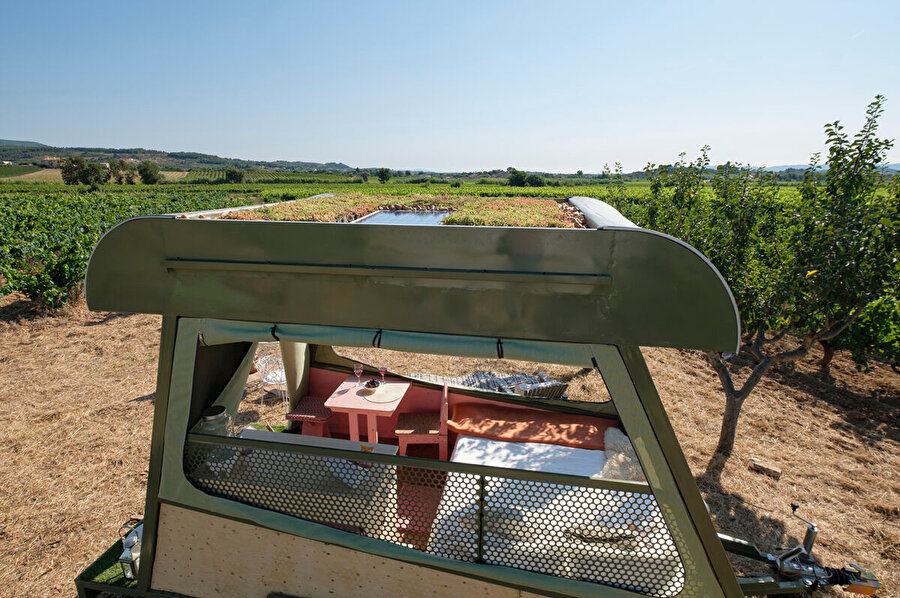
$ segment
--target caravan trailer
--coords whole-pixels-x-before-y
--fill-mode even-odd
[[[593,229],[559,229],[253,221],[168,216],[135,218],[117,225],[98,243],[89,264],[85,290],[90,309],[163,315],[145,515],[75,580],[80,596],[307,597],[518,597],[705,597],[795,593],[832,585],[872,595],[879,582],[861,566],[823,567],[813,557],[814,525],[803,544],[777,555],[717,533],[648,371],[640,347],[675,347],[736,354],[740,346],[740,318],[728,285],[704,255],[673,237],[637,227],[605,203],[583,197],[576,200]],[[374,347],[417,354],[515,360],[589,368],[600,373],[612,400],[603,402],[570,401],[557,381],[444,378],[383,372],[340,355],[333,347]],[[243,398],[259,342],[280,346],[287,429],[280,431],[249,429],[233,432],[227,424]],[[728,560],[728,552],[765,562],[771,574],[739,579]]]

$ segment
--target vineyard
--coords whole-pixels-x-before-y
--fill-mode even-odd
[[[504,226],[568,226],[555,200],[583,194],[606,201],[639,226],[673,235],[698,249],[717,267],[735,295],[747,341],[755,338],[754,353],[759,356],[771,330],[804,338],[799,349],[759,362],[767,369],[779,360],[795,359],[819,342],[829,355],[837,348],[850,349],[860,367],[868,367],[870,353],[895,361],[900,359],[900,259],[900,177],[887,179],[879,168],[893,142],[860,133],[851,141],[842,130],[828,125],[829,169],[824,172],[811,167],[797,186],[782,186],[775,174],[729,164],[711,168],[706,147],[694,161],[680,160],[673,165],[647,167],[642,182],[626,181],[619,171],[598,185],[525,187],[458,179],[443,185],[440,178],[414,182],[400,178],[386,184],[345,175],[250,171],[241,183],[227,183],[225,170],[197,170],[161,186],[102,185],[102,191],[84,192],[81,188],[48,183],[0,181],[0,294],[18,291],[49,308],[57,308],[69,301],[83,279],[90,251],[103,232],[120,220],[139,215],[192,211],[258,203],[295,202],[233,217],[344,222],[383,207],[441,207],[452,211],[445,224]],[[867,109],[867,130],[874,131],[883,101],[880,97]],[[724,428],[721,451],[731,451]],[[723,362],[719,375],[731,376]],[[304,200],[327,192],[334,196]]]
[[[247,183],[282,184],[308,184],[331,183],[347,183],[352,181],[352,176],[340,174],[293,173],[266,171],[245,171],[243,180]],[[226,170],[220,169],[211,169],[207,170],[191,170],[178,182],[188,184],[221,184],[226,183]]]
[[[253,202],[249,195],[216,191],[183,191],[171,188],[142,191],[74,193],[70,191],[40,192],[0,191],[0,282],[0,295],[18,291],[50,308],[57,308],[70,300],[83,278],[92,249],[101,236],[116,223],[134,216],[209,209],[242,205]]]

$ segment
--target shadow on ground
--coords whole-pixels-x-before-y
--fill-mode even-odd
[[[85,323],[86,326],[94,326],[103,325],[108,323],[116,319],[122,318],[126,318],[134,314],[129,313],[120,312],[109,312],[105,316],[98,320],[92,321]]]
[[[134,398],[128,402],[143,402],[148,401],[155,402],[155,392],[149,394]]]
[[[4,305],[0,305],[0,322],[15,322],[36,320],[47,316],[51,313],[39,303],[25,299],[15,299]]]
[[[732,535],[753,543],[764,552],[777,552],[788,546],[792,547],[800,543],[800,538],[789,534],[782,520],[783,514],[764,515],[772,511],[761,506],[750,503],[740,494],[726,491],[722,486],[721,479],[724,462],[718,461],[711,464],[705,473],[695,478],[718,529],[727,535]],[[762,562],[729,554],[729,558],[735,567],[745,575],[771,573],[767,565]],[[742,530],[738,534],[728,530]],[[785,510],[789,512],[789,505],[785,504]]]

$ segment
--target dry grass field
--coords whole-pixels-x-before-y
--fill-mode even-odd
[[[61,170],[54,168],[46,168],[38,171],[27,174],[3,178],[7,181],[24,181],[50,183],[62,183]],[[167,180],[176,180],[184,178],[188,173],[185,171],[161,171],[160,174]]]
[[[10,181],[24,181],[48,183],[62,183],[61,173],[60,169],[50,168],[46,168],[27,174],[10,177],[7,177],[3,180]]]
[[[3,596],[75,596],[72,578],[113,542],[119,523],[143,512],[160,319],[154,316],[88,312],[83,304],[72,305],[59,315],[44,318],[19,296],[0,298],[0,573]],[[692,469],[721,531],[759,541],[768,550],[799,540],[804,528],[789,517],[791,500],[800,500],[802,513],[820,525],[817,553],[828,565],[854,560],[876,571],[887,587],[880,595],[900,597],[900,378],[891,368],[878,364],[870,375],[858,374],[844,355],[837,356],[828,375],[819,370],[812,357],[765,380],[745,406],[734,456],[719,475],[704,472],[716,439],[723,401],[714,374],[696,352],[647,348],[645,354]],[[459,374],[480,369],[529,371],[537,365],[410,355],[349,348],[344,353],[387,365],[394,371],[428,371],[440,374]],[[602,400],[603,387],[599,377],[569,368],[541,367],[542,371],[569,381],[572,398]],[[280,401],[270,400],[261,409],[253,379],[237,423],[259,420],[279,422]],[[784,471],[779,481],[748,471],[749,456],[761,456]]]

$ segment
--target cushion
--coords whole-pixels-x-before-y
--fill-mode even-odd
[[[395,431],[397,435],[440,435],[440,414],[428,412],[416,412],[414,413],[404,413],[399,415],[397,425]]]
[[[532,397],[551,398],[562,398],[567,390],[568,384],[554,381],[548,381],[537,383],[518,383],[513,387],[515,394]]]
[[[304,396],[298,402],[294,409],[286,414],[286,419],[290,421],[313,422],[325,422],[331,417],[332,411],[324,405],[326,399],[318,397]]]
[[[501,406],[471,403],[461,403],[454,406],[452,418],[447,422],[448,428],[458,433],[472,436],[517,442],[529,442],[560,445],[568,447],[600,450],[604,450],[604,432],[609,428],[615,428],[618,424],[617,420],[529,409],[512,409]]]
[[[626,435],[617,428],[609,428],[605,431],[606,461],[601,476],[604,479],[637,481],[647,482],[632,444]]]

